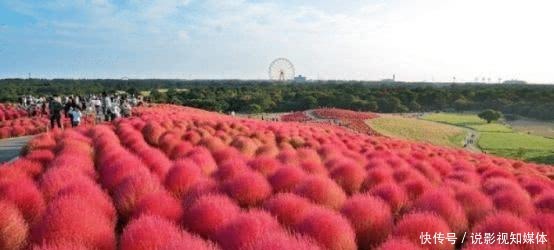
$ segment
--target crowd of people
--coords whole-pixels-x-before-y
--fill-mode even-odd
[[[91,116],[96,123],[104,121],[110,121],[122,117],[131,117],[133,107],[143,105],[144,99],[140,96],[130,95],[132,96],[109,94],[105,92],[100,95],[74,96],[76,95],[66,96],[60,96],[56,95],[49,97],[22,96],[20,106],[27,111],[30,117],[39,116],[48,116],[50,120],[50,125],[52,129],[56,127],[62,128],[62,124],[61,119],[63,115],[69,119],[73,127],[79,126],[84,116]]]

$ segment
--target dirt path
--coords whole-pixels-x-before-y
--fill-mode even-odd
[[[464,148],[473,152],[481,152],[483,151],[479,148],[478,143],[480,136],[479,132],[470,128],[465,127],[461,127],[464,128],[467,132],[467,133],[464,144],[466,145]]]
[[[21,149],[33,136],[23,136],[25,137],[20,137],[5,139],[0,140],[0,163],[7,162],[12,160],[18,157]]]

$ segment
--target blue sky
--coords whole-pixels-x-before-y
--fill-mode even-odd
[[[265,79],[268,65],[276,57],[288,57],[295,65],[298,72],[311,78],[330,79],[383,79],[396,74],[398,79],[410,81],[450,81],[455,76],[458,81],[472,81],[476,78],[494,81],[516,78],[536,82],[554,82],[554,71],[552,65],[554,38],[550,29],[554,19],[550,12],[554,7],[548,0],[354,0],[349,1],[327,0],[282,1],[208,0],[0,0],[0,78],[13,77],[26,77],[29,72],[35,77],[54,78],[222,78]]]

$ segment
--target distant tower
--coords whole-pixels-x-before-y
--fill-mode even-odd
[[[28,73],[28,79],[31,79],[31,73]]]
[[[502,83],[502,78],[498,78],[498,83]]]
[[[453,79],[453,83],[456,83],[456,77],[454,75]]]
[[[393,74],[393,78],[392,79],[394,83],[395,81],[395,74]]]

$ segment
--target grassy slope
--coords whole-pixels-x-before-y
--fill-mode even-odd
[[[513,131],[512,128],[502,124],[496,123],[487,124],[486,121],[482,120],[475,115],[467,114],[450,114],[441,113],[426,115],[423,119],[472,128],[480,132],[481,136],[478,144],[480,148],[489,153],[502,156],[527,160],[544,163],[554,163],[554,139],[544,137],[540,136],[527,134]]]
[[[455,147],[459,148],[463,146],[463,140],[466,134],[464,129],[444,124],[416,119],[390,116],[373,119],[367,121],[369,126],[381,134],[391,137],[396,138],[427,142],[433,144],[442,146]]]

